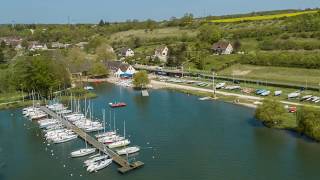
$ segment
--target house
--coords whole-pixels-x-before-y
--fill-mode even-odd
[[[233,52],[233,48],[232,44],[226,41],[220,41],[218,42],[213,44],[212,49],[214,53],[221,55],[228,55],[232,53]]]
[[[160,47],[156,49],[155,48],[155,52],[154,57],[155,57],[159,58],[161,62],[166,62],[168,57],[169,51],[168,47],[166,46],[162,46]]]
[[[0,42],[4,41],[7,46],[11,46],[17,48],[15,49],[20,49],[22,41],[23,41],[23,39],[18,37],[5,37],[3,38],[2,39],[1,37]]]
[[[87,42],[80,42],[76,44],[75,45],[75,46],[81,49],[84,49],[86,45],[90,44]]]
[[[28,48],[30,51],[43,50],[48,50],[47,46],[46,44],[42,44],[37,41],[33,41],[29,42]]]
[[[71,46],[70,44],[65,44],[58,42],[52,42],[51,47],[55,49],[58,49],[67,48]]]
[[[130,48],[122,48],[120,51],[120,56],[126,57],[130,57],[134,56],[134,51]]]
[[[112,73],[115,77],[132,77],[136,72],[136,71],[133,66],[130,65],[126,63],[124,63],[120,61],[108,61],[106,65],[107,67]]]

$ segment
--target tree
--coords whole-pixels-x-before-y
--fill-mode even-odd
[[[149,77],[148,79],[148,75],[146,71],[140,71],[136,73],[135,73],[133,77],[133,84],[135,87],[136,88],[142,89],[146,87],[150,82]]]
[[[41,96],[48,97],[50,90],[58,90],[61,88],[70,86],[70,76],[63,63],[55,61],[50,57],[44,56],[30,56],[28,57],[23,57],[19,59],[11,66],[12,70],[11,72],[11,76],[13,80],[11,81],[17,90],[23,90],[27,92],[30,92],[34,90],[41,93]]]
[[[216,42],[220,40],[222,36],[221,30],[217,27],[212,25],[210,25],[207,24],[200,27],[198,37],[202,42],[206,42],[211,44]]]
[[[85,53],[81,51],[82,50],[78,48],[74,48],[70,50],[67,56],[67,64],[71,72],[82,72],[86,70],[87,69],[86,58],[85,60],[86,55]]]
[[[28,48],[29,44],[27,40],[25,39],[21,42],[21,46],[26,49]]]
[[[236,39],[233,45],[234,51],[236,51],[236,52],[240,50],[241,46],[241,43],[239,39]]]
[[[258,106],[255,113],[255,117],[263,122],[266,126],[271,127],[277,126],[287,119],[289,115],[287,111],[284,107],[279,101],[272,99],[264,99],[262,103],[264,104]]]
[[[298,131],[305,134],[310,137],[319,141],[320,141],[320,111],[317,109],[309,107],[302,107],[302,108],[298,113]]]
[[[90,68],[89,73],[94,76],[96,77],[107,76],[108,74],[108,70],[104,64],[99,62],[95,62],[97,63],[94,63],[92,67]]]
[[[0,48],[5,48],[6,46],[6,45],[5,41],[1,41],[0,46]]]
[[[116,59],[116,55],[113,51],[112,47],[111,46],[106,44],[101,44],[103,45],[98,46],[95,51],[96,55],[97,55],[98,61],[105,61],[112,60]]]
[[[4,54],[2,48],[0,48],[0,64],[3,63],[5,63],[5,59]]]
[[[104,26],[105,24],[105,23],[102,19],[100,20],[98,25],[100,26]]]

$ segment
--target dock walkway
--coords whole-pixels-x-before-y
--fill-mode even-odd
[[[78,127],[74,125],[68,121],[63,117],[60,116],[46,107],[42,106],[39,108],[53,118],[61,121],[65,126],[73,131],[80,137],[84,139],[90,144],[97,149],[106,154],[110,156],[113,160],[115,162],[120,166],[122,166],[117,170],[120,172],[124,174],[125,173],[143,166],[144,164],[143,162],[139,161],[134,162],[130,163],[127,160],[120,156],[112,150],[102,143],[101,143]]]

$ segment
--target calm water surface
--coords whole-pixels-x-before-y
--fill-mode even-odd
[[[84,142],[80,139],[68,143],[48,146],[43,139],[43,135],[36,124],[21,117],[21,110],[0,111],[0,180],[38,180],[77,179],[96,180],[101,179],[124,180],[128,179],[132,180],[193,179],[303,179],[319,179],[320,145],[309,140],[298,137],[293,133],[268,129],[263,126],[253,118],[254,110],[221,102],[199,101],[197,97],[165,90],[155,90],[150,92],[150,97],[146,98],[141,97],[139,92],[106,84],[95,87],[99,97],[93,101],[94,105],[95,116],[102,118],[101,109],[106,108],[107,103],[113,100],[124,101],[128,103],[127,107],[116,111],[116,122],[119,132],[123,131],[123,123],[125,119],[127,133],[133,143],[142,147],[141,153],[135,157],[147,164],[142,168],[125,175],[117,173],[117,165],[113,164],[109,167],[94,174],[88,174],[81,165],[85,158],[73,159],[69,158],[69,153],[73,150],[84,146]]]

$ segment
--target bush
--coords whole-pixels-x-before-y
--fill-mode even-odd
[[[288,113],[284,107],[280,102],[275,100],[265,99],[264,101],[263,99],[263,104],[258,106],[258,107],[256,110],[255,117],[263,122],[266,126],[271,127],[279,126],[279,125],[287,119],[289,114]]]
[[[298,131],[305,134],[310,137],[318,141],[320,141],[320,111],[317,109],[308,107],[304,107],[299,111],[298,116]]]

